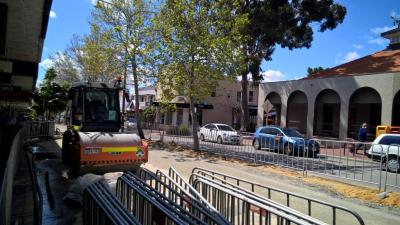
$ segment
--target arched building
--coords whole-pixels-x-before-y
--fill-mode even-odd
[[[369,124],[369,136],[372,140],[375,135],[375,129],[377,125],[385,125],[400,126],[400,28],[383,33],[382,36],[391,40],[390,44],[387,49],[315,74],[303,79],[297,80],[264,83],[259,85],[258,110],[257,125],[272,124],[278,124],[283,127],[293,127],[304,133],[309,137],[314,136],[331,137],[343,139],[347,137],[356,138],[359,126],[365,122]],[[271,113],[276,116],[271,119]]]

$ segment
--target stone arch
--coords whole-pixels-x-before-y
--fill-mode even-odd
[[[327,137],[335,137],[335,138],[339,137],[340,115],[340,97],[337,92],[331,89],[325,89],[320,92],[317,96],[314,105],[314,135],[322,136]]]
[[[358,129],[359,129],[362,123],[366,122],[368,125],[368,137],[370,140],[374,139],[375,135],[376,126],[380,125],[381,123],[382,102],[381,97],[378,92],[374,89],[370,87],[363,87],[354,91],[350,98],[349,104],[348,127],[348,136],[350,137],[357,138]]]
[[[392,114],[392,126],[400,126],[400,89],[396,94],[393,99]]]
[[[295,128],[296,129],[302,133],[306,133],[307,131],[307,122],[308,104],[308,100],[306,94],[303,92],[298,90],[291,93],[288,99],[287,106],[287,127]]]
[[[274,92],[271,92],[266,96],[263,107],[264,109],[263,125],[280,125],[281,117],[281,104],[282,106],[281,98],[278,93]]]

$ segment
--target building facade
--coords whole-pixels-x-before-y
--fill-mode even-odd
[[[305,133],[308,137],[315,136],[332,137],[342,139],[349,137],[356,138],[358,129],[362,123],[366,122],[369,126],[369,138],[373,139],[375,135],[375,129],[377,125],[385,125],[400,126],[400,51],[399,47],[400,39],[400,27],[381,35],[391,40],[390,44],[387,49],[315,74],[305,79],[288,81],[264,83],[259,85],[259,97],[257,122],[258,126],[273,123],[285,127],[297,128],[300,132]]]
[[[230,125],[237,129],[240,127],[240,117],[241,85],[238,81],[223,80],[218,82],[216,89],[212,92],[210,96],[201,101],[197,104],[196,109],[199,124],[204,125],[208,123],[222,123]],[[169,103],[175,104],[176,110],[173,112],[169,112],[162,114],[159,109],[156,118],[156,122],[167,125],[178,126],[182,124],[187,125],[191,124],[190,108],[189,99],[183,95],[176,94],[176,97]],[[250,120],[255,127],[257,120],[258,87],[249,82],[248,91]],[[162,91],[157,91],[157,100],[161,99]],[[155,105],[159,105],[156,101]]]
[[[142,110],[152,105],[152,102],[155,101],[156,95],[156,89],[154,86],[150,86],[148,87],[140,88],[139,91],[139,109]],[[131,98],[130,96],[131,101],[128,105],[128,110],[131,111],[135,109],[135,95],[131,95]]]

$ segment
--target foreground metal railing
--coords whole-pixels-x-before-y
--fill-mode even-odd
[[[235,187],[247,193],[250,193],[262,196],[280,203],[304,213],[312,217],[333,225],[346,223],[347,224],[357,224],[364,225],[364,222],[360,215],[353,210],[326,202],[304,196],[279,189],[260,184],[250,181],[225,174],[197,167],[192,170],[192,174],[190,178],[190,184],[198,177],[208,178],[215,182],[232,187]]]
[[[194,179],[192,184],[196,190],[200,193],[225,217],[233,224],[247,224],[245,225],[265,224],[326,224],[325,223],[291,209],[283,206],[271,201],[267,201],[254,195],[248,194],[238,189],[218,184],[211,181],[203,177],[198,177]]]
[[[351,210],[299,195],[265,186],[224,174],[195,167],[188,183],[174,168],[170,168],[167,175],[160,171],[154,173],[142,167],[137,173],[127,172],[117,179],[116,195],[112,194],[102,182],[98,182],[90,186],[84,192],[84,225],[107,224],[142,224],[146,225],[171,224],[216,224],[259,225],[263,224],[270,225],[288,225],[295,224],[306,225],[311,224],[326,225],[326,223],[316,217],[312,207],[326,206],[333,211],[333,225],[344,223],[335,220],[338,215],[343,216],[343,212],[353,216],[358,223],[354,223],[345,216],[346,224],[364,224],[361,218]],[[303,201],[296,203],[303,206],[308,205],[309,215],[298,210],[293,208],[292,204],[295,197]],[[285,205],[274,199],[275,192],[287,196]],[[263,192],[268,192],[268,198],[262,196]],[[321,213],[327,217],[326,212]]]
[[[400,146],[394,146],[388,147],[384,145],[353,141],[348,140],[344,141],[320,139],[307,139],[295,137],[291,137],[291,142],[283,138],[270,135],[260,136],[255,137],[252,133],[236,133],[240,138],[240,143],[234,142],[228,138],[224,137],[218,138],[219,134],[215,132],[205,132],[203,131],[198,133],[200,141],[200,150],[227,157],[237,158],[255,163],[270,164],[292,169],[299,171],[305,176],[310,173],[333,177],[347,180],[360,182],[375,186],[380,190],[386,191],[387,187],[400,189],[400,168],[396,174],[395,164],[400,165]],[[179,128],[169,128],[170,132],[165,131],[166,128],[160,128],[155,132],[148,131],[147,136],[155,140],[160,140],[166,143],[174,143],[191,148],[193,145],[193,138],[185,133],[181,134]],[[382,156],[374,160],[368,157],[368,151],[371,149],[378,149]]]
[[[22,152],[24,140],[26,136],[26,131],[23,126],[17,133],[13,139],[11,147],[9,151],[8,158],[4,161],[5,165],[0,165],[5,167],[1,168],[0,172],[4,172],[0,176],[0,224],[11,224],[12,202],[14,178],[17,171]],[[9,149],[0,149],[5,152]]]
[[[200,218],[196,215],[189,212],[174,201],[173,201],[168,197],[162,194],[152,187],[146,184],[147,183],[131,173],[126,173],[118,179],[117,186],[117,196],[125,207],[144,225],[157,224],[207,224],[208,220],[204,218]],[[180,200],[183,204],[184,199],[183,196]]]
[[[55,133],[55,122],[53,121],[27,121],[24,123],[24,127],[26,127],[27,137],[28,138],[50,137],[53,137]]]
[[[134,217],[130,213],[109,190],[107,186],[100,181],[93,184],[86,188],[84,192],[83,223],[85,225],[140,225],[141,223]]]
[[[139,177],[149,185],[171,201],[176,204],[181,208],[188,212],[179,211],[182,213],[188,213],[192,216],[195,216],[195,220],[198,221],[204,222],[208,224],[229,224],[217,211],[213,209],[211,205],[208,202],[199,200],[198,198],[194,197],[195,193],[194,189],[191,191],[187,191],[178,184],[171,180],[168,176],[164,174],[159,171],[155,174],[145,169],[141,169],[139,172]],[[127,175],[133,176],[133,174],[128,172]]]

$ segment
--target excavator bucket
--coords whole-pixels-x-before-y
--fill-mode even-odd
[[[74,162],[80,162],[79,169],[79,173],[88,172],[97,172],[95,173],[118,171],[133,171],[140,167],[141,164],[148,161],[148,146],[146,142],[141,140],[139,136],[135,134],[102,132],[78,132],[79,140],[77,141],[78,145],[76,148],[77,154],[73,154],[78,158]]]

